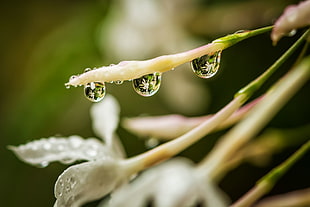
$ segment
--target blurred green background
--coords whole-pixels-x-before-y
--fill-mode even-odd
[[[82,88],[65,89],[64,84],[72,74],[78,74],[88,67],[97,67],[126,60],[151,58],[159,55],[184,51],[207,43],[218,37],[243,29],[253,29],[272,24],[286,5],[295,1],[243,1],[239,0],[231,1],[226,0],[216,1],[199,0],[195,1],[177,0],[170,1],[140,0],[94,0],[90,1],[82,0],[69,1],[61,0],[47,1],[31,0],[26,1],[14,0],[1,3],[1,27],[0,40],[2,48],[0,65],[1,87],[4,92],[0,103],[1,125],[0,154],[2,166],[0,172],[1,194],[1,206],[52,206],[54,201],[53,186],[58,176],[67,167],[55,162],[48,167],[40,169],[20,162],[6,146],[23,144],[35,139],[52,136],[66,136],[77,134],[86,137],[94,136],[89,115],[90,102],[84,98]],[[258,75],[276,60],[296,39],[301,33],[297,33],[294,37],[282,39],[276,47],[272,46],[268,34],[252,38],[224,51],[220,70],[216,76],[209,80],[201,80],[192,73],[188,64],[164,75],[161,89],[155,96],[147,98],[139,97],[133,90],[130,83],[126,82],[121,85],[107,84],[107,91],[116,97],[120,101],[122,117],[137,116],[141,114],[156,115],[175,113],[192,116],[214,113],[228,102],[236,91]],[[233,201],[248,190],[257,180],[274,166],[293,152],[299,146],[293,146],[280,153],[277,153],[268,165],[258,168],[248,164],[243,164],[224,179],[221,184]],[[304,125],[309,122],[309,82],[283,109],[267,127],[291,128]],[[310,156],[308,155],[295,166],[278,184],[271,194],[279,193],[310,186]],[[181,154],[198,162],[210,150],[216,139],[222,133],[216,133],[185,151]],[[143,140],[120,128],[118,132],[125,146],[128,156],[134,155],[146,150]],[[263,91],[289,69],[296,55],[281,68],[261,91]],[[86,206],[97,206],[96,202]]]

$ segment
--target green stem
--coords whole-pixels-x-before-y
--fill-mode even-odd
[[[266,182],[272,185],[274,185],[298,160],[310,149],[310,140],[306,143],[297,151],[284,162],[282,164],[275,168],[269,173],[259,180],[257,184],[259,185],[264,182]]]
[[[304,144],[301,148],[292,155],[284,162],[275,168],[270,172],[258,181],[256,185],[246,194],[241,198],[234,204],[230,207],[245,207],[250,206],[265,194],[269,192],[274,186],[279,179],[299,160],[303,157],[303,156],[310,148],[310,140]]]
[[[268,26],[266,27],[265,27],[254,30],[249,31],[247,30],[243,32],[231,34],[217,39],[212,42],[213,43],[220,43],[224,44],[228,47],[229,47],[243,40],[269,31],[274,27],[272,26]]]
[[[306,57],[300,64],[272,87],[265,96],[263,100],[253,108],[249,115],[231,130],[227,133],[224,136],[213,149],[210,153],[201,163],[199,167],[201,173],[207,177],[215,179],[221,165],[229,159],[238,150],[262,129],[266,124],[297,91],[309,78],[310,74],[310,57]],[[244,96],[247,94],[242,94],[240,95]]]
[[[261,75],[249,84],[240,90],[235,94],[235,97],[245,93],[248,94],[252,94],[263,85],[264,82],[278,69],[285,61],[285,60],[289,58],[293,53],[308,36],[310,32],[310,30],[307,30],[288,50],[272,65]]]

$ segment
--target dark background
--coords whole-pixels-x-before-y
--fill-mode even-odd
[[[105,46],[101,38],[113,22],[111,11],[120,12],[119,6],[121,1],[112,1],[60,0],[48,1],[30,0],[26,1],[12,0],[1,3],[0,21],[1,25],[0,39],[1,47],[0,71],[2,95],[0,106],[0,130],[1,134],[0,145],[0,156],[1,160],[0,183],[1,206],[52,206],[54,201],[53,191],[55,180],[66,167],[55,162],[46,168],[36,168],[19,161],[6,146],[23,144],[35,139],[52,136],[66,136],[77,134],[87,138],[93,136],[89,114],[90,102],[84,98],[82,88],[65,89],[64,84],[72,74],[81,73],[84,68],[108,65],[127,58],[114,55]],[[269,66],[295,41],[302,31],[301,29],[293,38],[284,37],[274,48],[268,34],[246,40],[223,52],[220,72],[211,80],[201,80],[190,73],[186,74],[202,86],[206,94],[190,94],[198,99],[196,107],[189,98],[184,111],[169,102],[165,91],[175,71],[164,77],[162,89],[155,96],[147,98],[139,97],[127,82],[121,85],[108,84],[106,89],[120,101],[122,117],[137,116],[141,114],[158,115],[176,113],[192,116],[214,113],[230,101],[236,91],[265,70]],[[190,46],[182,48],[190,49],[209,42],[218,37],[243,29],[253,29],[272,24],[286,6],[295,1],[201,1],[194,1],[190,8],[178,2],[172,16],[179,27],[186,31],[188,37],[198,41]],[[282,161],[298,148],[300,143],[274,155],[273,159],[266,166],[258,168],[250,164],[243,164],[226,177],[221,184],[233,201],[248,190],[254,183],[274,166]],[[290,101],[271,122],[267,127],[290,128],[305,125],[309,122],[309,84],[306,84]],[[297,189],[309,187],[310,159],[309,153],[284,177],[270,194],[282,193]],[[191,147],[181,154],[197,161],[201,160],[222,133],[217,133]],[[146,150],[143,140],[120,128],[118,132],[125,146],[128,156],[135,155]],[[271,79],[261,91],[262,92],[290,68],[296,55],[294,56]],[[150,58],[162,54],[182,51],[178,49],[172,50],[158,49],[152,51],[145,56],[141,55],[135,59]],[[171,42],[164,38],[151,37],[152,42],[167,48]],[[176,87],[171,87],[172,93],[183,93]],[[179,70],[190,71],[189,64]],[[158,1],[160,6],[165,6],[164,1]],[[143,42],[147,48],[151,43]],[[97,206],[95,202],[87,206]],[[124,39],[128,38],[124,32]],[[184,84],[180,78],[180,85]]]

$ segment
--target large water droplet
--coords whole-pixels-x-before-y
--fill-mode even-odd
[[[201,57],[195,59],[191,61],[192,68],[194,72],[198,77],[203,78],[209,78],[215,75],[217,72],[219,68],[220,64],[221,52],[223,51],[218,51],[211,55],[205,55]]]
[[[104,98],[105,94],[105,84],[100,82],[93,82],[86,84],[84,88],[84,93],[87,99],[93,102],[98,102],[102,100]]]
[[[153,95],[159,90],[161,82],[161,73],[157,72],[154,73],[145,75],[132,81],[134,90],[140,95],[146,97],[148,97]]]

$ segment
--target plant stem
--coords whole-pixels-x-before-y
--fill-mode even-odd
[[[305,153],[310,149],[310,140],[306,143],[297,151],[284,162],[280,165],[275,168],[261,179],[260,179],[254,187],[247,193],[234,204],[230,207],[246,207],[250,206],[265,194],[269,192],[274,186],[276,183],[298,160],[302,158]]]
[[[251,31],[246,31],[241,33],[231,34],[213,41],[213,42],[208,44],[188,51],[175,54],[167,55],[160,56],[152,59],[141,61],[123,61],[116,65],[106,66],[90,71],[84,73],[80,75],[75,76],[75,78],[70,78],[69,82],[64,85],[69,86],[75,86],[84,85],[90,82],[94,82],[98,81],[103,82],[108,82],[120,80],[121,81],[135,79],[147,74],[150,74],[156,72],[165,72],[170,70],[180,65],[190,61],[194,59],[208,54],[212,54],[220,50],[223,50],[239,42],[240,41],[253,36],[258,35],[264,32],[270,31],[272,27],[263,28]]]
[[[251,31],[247,30],[243,32],[231,34],[221,38],[219,38],[213,41],[213,43],[223,43],[228,47],[229,47],[243,40],[260,34],[270,31],[273,27],[274,26],[268,26],[266,27],[265,27],[254,30]]]
[[[181,136],[171,141],[161,145],[155,148],[137,156],[131,158],[124,161],[132,168],[134,172],[142,170],[147,168],[155,164],[165,160],[174,156],[203,137],[217,127],[221,123],[225,120],[245,102],[245,94],[244,96],[240,96],[234,99],[211,118],[201,124],[192,130]]]
[[[139,169],[138,171],[142,170],[171,157],[180,152],[209,133],[230,116],[235,111],[253,94],[254,90],[259,89],[256,87],[249,90],[245,90],[239,93],[230,103],[211,118],[187,133],[178,138],[137,156],[124,161],[132,166],[133,171]],[[284,86],[279,89],[282,93],[276,94],[270,93],[271,98],[267,98],[268,102],[263,100],[265,105],[270,107],[269,108],[263,107],[257,110],[264,110],[263,112],[259,111],[257,115],[261,114],[263,116],[254,116],[238,128],[227,135],[227,143],[215,150],[214,155],[211,154],[211,158],[202,166],[208,165],[211,171],[215,171],[219,166],[221,162],[227,159],[237,149],[244,144],[247,140],[251,138],[251,134],[255,134],[260,129],[259,127],[268,121],[287,99],[292,91],[293,94],[295,88],[298,88],[298,83],[295,83],[296,87],[292,87],[288,89]],[[264,74],[262,79],[258,78],[264,82],[269,76]],[[247,128],[253,130],[248,133],[243,133]],[[294,80],[289,80],[288,85],[294,83]],[[278,64],[282,64],[284,62],[279,60]],[[282,92],[285,87],[286,92]],[[233,138],[229,138],[229,136],[234,136]],[[241,140],[237,140],[239,136]],[[305,69],[300,71],[306,71]],[[290,76],[294,77],[293,74]]]
[[[296,68],[291,71],[282,79],[276,83],[274,87],[267,93],[262,101],[256,105],[247,117],[226,134],[224,136],[216,145],[211,152],[199,166],[199,170],[201,174],[207,177],[216,178],[217,172],[220,167],[220,165],[226,161],[249,140],[259,132],[265,125],[296,92],[309,78],[310,74],[310,57],[308,57],[299,64]]]
[[[238,91],[235,95],[236,96],[237,96],[244,93],[246,90],[248,94],[251,94],[258,89],[259,89],[264,82],[283,64],[285,60],[287,60],[300,45],[308,36],[310,34],[310,30],[307,30],[288,50],[272,65],[260,76],[254,80],[249,84],[245,87]]]
[[[166,141],[174,139],[182,135],[201,124],[203,122],[209,119],[211,119],[214,114],[210,114],[205,116],[195,117],[185,117],[180,115],[172,114],[171,115],[155,116],[140,117],[128,118],[124,119],[122,124],[124,128],[132,133],[140,136],[143,138],[153,137],[159,140],[164,140]],[[213,132],[226,128],[236,123],[245,117],[250,110],[264,97],[262,96],[258,98],[243,106],[235,112],[227,119],[219,125]]]

